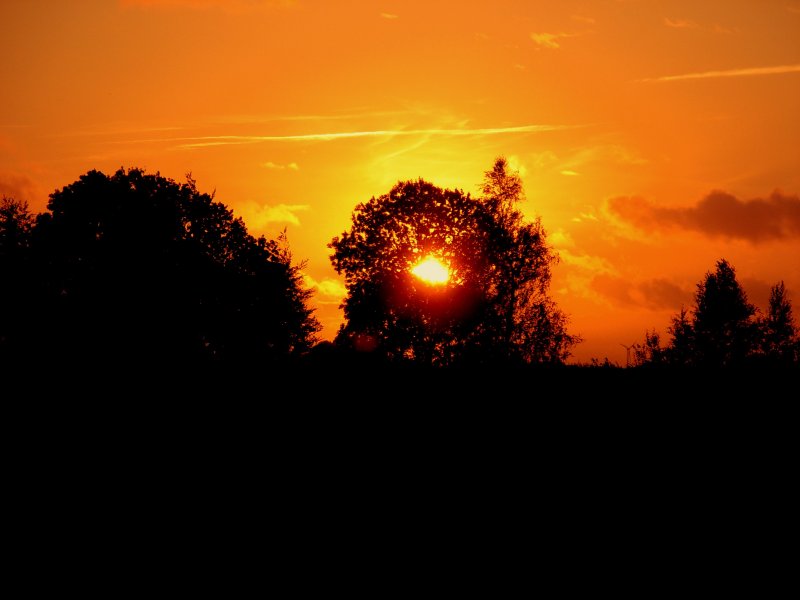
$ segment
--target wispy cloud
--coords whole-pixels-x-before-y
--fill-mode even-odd
[[[296,0],[119,0],[120,6],[125,7],[152,8],[156,9],[171,8],[202,9],[209,9],[213,8],[222,10],[239,12],[243,11],[266,8],[276,8],[290,7],[296,4]]]
[[[695,29],[699,27],[697,23],[691,20],[681,19],[673,19],[666,17],[663,20],[664,25],[668,27],[680,29]]]
[[[564,248],[559,248],[559,254],[564,263],[571,266],[597,273],[604,273],[617,274],[616,268],[605,258],[598,256],[574,253],[568,249]]]
[[[444,129],[440,128],[422,129],[398,129],[333,132],[286,135],[229,135],[143,139],[119,143],[144,143],[183,142],[178,147],[187,149],[229,145],[235,145],[271,142],[294,142],[332,141],[347,139],[389,137],[429,136],[434,137],[484,136],[537,133],[577,128],[577,126],[551,125],[522,125],[508,127],[486,128],[464,128]]]
[[[589,164],[605,164],[637,166],[647,164],[648,161],[632,149],[616,144],[604,144],[602,145],[590,146],[582,148],[562,162],[559,166],[563,169],[574,171]]]
[[[24,174],[4,170],[0,168],[0,197],[7,196],[22,201],[33,201],[40,197],[44,196],[36,183],[31,178]]]
[[[560,49],[560,45],[559,40],[565,38],[576,37],[580,35],[576,33],[568,33],[561,32],[557,33],[531,33],[530,36],[531,40],[539,47],[549,49]]]
[[[381,18],[389,20],[395,20],[399,18],[399,15],[391,13],[382,12],[380,15]]]
[[[640,82],[665,82],[686,80],[735,77],[756,76],[783,74],[800,72],[800,64],[788,65],[768,67],[759,67],[713,71],[649,78],[638,80]]]
[[[587,24],[595,24],[597,20],[591,17],[582,15],[576,15],[578,14],[574,15],[571,15],[571,19],[575,20],[576,21]]]
[[[738,29],[724,26],[719,24],[715,24],[712,26],[712,30],[715,34],[732,35],[738,33]]]
[[[248,213],[247,219],[248,225],[256,229],[262,229],[270,224],[277,223],[285,223],[297,226],[301,225],[297,213],[310,210],[311,206],[304,204],[278,204],[276,205],[264,205],[254,210],[242,210]]]
[[[718,23],[714,23],[706,26],[695,21],[687,19],[672,18],[666,17],[663,20],[663,24],[667,27],[675,29],[690,29],[707,31],[716,34],[724,34],[728,35],[735,34],[739,31],[736,28],[728,27],[722,25]]]
[[[572,177],[579,176],[579,173],[573,170],[563,170],[559,172],[561,175],[568,176]]]
[[[300,168],[296,162],[292,162],[287,164],[281,164],[270,161],[269,162],[263,163],[262,166],[268,169],[275,170],[287,170],[298,171]]]
[[[521,177],[525,177],[528,172],[527,168],[519,156],[515,155],[509,155],[507,158],[508,164],[512,171],[518,172]]]
[[[636,282],[627,277],[622,277],[606,274],[601,274],[592,279],[590,284],[593,290],[617,306],[634,307],[640,307],[652,310],[674,309],[690,301],[692,292],[665,278],[657,278]]]
[[[321,296],[334,299],[338,302],[346,296],[347,290],[341,281],[329,278],[325,278],[320,281],[316,280],[308,274],[304,274],[303,276],[306,287],[314,290]]]
[[[311,114],[289,115],[265,115],[249,114],[216,116],[209,118],[206,122],[222,124],[251,124],[281,122],[318,122],[363,119],[370,119],[406,115],[414,111],[404,110],[395,110],[391,111],[375,111],[353,112],[337,114]]]

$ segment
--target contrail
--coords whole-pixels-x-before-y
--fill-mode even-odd
[[[762,67],[703,72],[644,79],[638,80],[640,82],[664,82],[697,79],[735,77],[766,75],[780,74],[800,72],[800,65],[783,65],[785,66]]]
[[[198,148],[214,146],[268,142],[299,141],[327,141],[358,138],[426,135],[433,136],[472,136],[544,132],[561,130],[574,128],[576,126],[546,125],[524,125],[512,127],[464,129],[420,129],[398,130],[375,130],[285,135],[266,135],[262,136],[242,135],[229,135],[132,140],[139,143],[166,142],[188,142],[179,145],[180,148]]]

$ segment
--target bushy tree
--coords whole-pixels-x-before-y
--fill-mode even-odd
[[[214,359],[241,361],[278,359],[309,348],[319,327],[306,303],[310,292],[303,288],[298,265],[293,265],[285,241],[251,237],[242,220],[210,195],[199,192],[191,176],[184,184],[136,169],[120,170],[110,176],[93,170],[51,195],[47,211],[38,217],[30,241],[34,260],[29,286],[32,300],[27,315],[29,334],[12,342],[35,356],[47,354],[86,360],[151,359],[156,361]]]
[[[540,222],[524,223],[516,205],[523,190],[518,175],[509,173],[504,159],[498,159],[482,187],[483,197],[475,199],[459,190],[444,190],[422,180],[397,183],[389,193],[355,207],[351,229],[331,241],[333,266],[344,275],[348,293],[343,305],[346,320],[338,341],[377,351],[391,359],[409,359],[424,364],[452,364],[495,361],[562,362],[577,339],[566,332],[566,319],[547,295],[551,266],[557,258],[547,245]],[[430,254],[449,264],[453,275],[445,286],[433,287],[412,277],[411,267]]]

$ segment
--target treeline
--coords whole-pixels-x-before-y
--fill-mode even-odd
[[[642,367],[659,367],[732,368],[753,366],[786,367],[799,364],[800,358],[800,341],[789,298],[783,281],[772,286],[767,311],[763,313],[750,303],[744,290],[738,281],[733,266],[726,260],[717,261],[715,270],[709,273],[698,283],[693,307],[689,310],[682,308],[673,318],[668,330],[669,340],[664,346],[657,331],[646,332],[644,342],[633,346],[633,364]]]
[[[9,361],[33,361],[43,365],[74,364],[87,365],[131,362],[173,364],[179,363],[281,361],[312,348],[319,326],[307,304],[311,292],[304,287],[299,265],[293,263],[285,238],[270,240],[250,235],[243,221],[210,195],[199,192],[191,176],[184,184],[132,168],[109,176],[94,170],[51,195],[46,211],[34,217],[26,203],[3,197],[0,208],[0,358]]]
[[[51,195],[45,212],[34,216],[24,202],[4,197],[0,203],[0,366],[19,364],[102,366],[115,365],[287,365],[336,369],[381,366],[467,367],[478,366],[520,367],[564,365],[580,337],[568,331],[568,319],[550,296],[551,268],[558,259],[539,220],[526,221],[518,207],[524,196],[521,179],[501,157],[485,175],[477,197],[419,180],[398,183],[387,193],[355,206],[350,229],[331,241],[331,262],[345,280],[344,322],[333,342],[318,343],[319,324],[309,306],[311,292],[303,285],[302,264],[294,262],[284,233],[275,240],[250,235],[243,221],[212,195],[200,192],[190,175],[185,184],[137,169],[119,170],[111,176],[93,170]],[[654,330],[633,348],[633,364],[643,370],[659,367],[736,368],[744,366],[790,367],[800,362],[798,332],[783,281],[773,287],[768,309],[763,315],[748,301],[731,265],[723,260],[699,283],[692,310],[681,309],[672,321],[665,344]],[[434,257],[449,268],[448,282],[433,286],[413,276],[413,266]]]

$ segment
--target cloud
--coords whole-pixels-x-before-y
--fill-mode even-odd
[[[593,18],[588,16],[580,15],[571,15],[571,18],[576,21],[587,24],[595,24],[597,20]]]
[[[303,204],[278,204],[276,205],[263,205],[251,211],[246,220],[249,226],[255,229],[263,229],[268,225],[274,223],[287,223],[292,225],[299,226],[300,222],[299,218],[295,213],[306,211],[310,210],[310,206]]]
[[[730,35],[738,33],[738,28],[731,28],[718,24],[713,24],[712,31],[717,34],[721,34]]]
[[[270,162],[263,163],[262,166],[268,169],[275,170],[287,170],[298,171],[300,168],[296,162],[292,162],[287,164],[280,164],[269,161]]]
[[[591,146],[578,149],[575,153],[559,162],[558,167],[562,175],[579,174],[583,168],[592,165],[613,165],[636,166],[647,164],[647,160],[632,150],[620,145],[609,144],[605,145]]]
[[[568,176],[572,177],[581,175],[577,172],[572,170],[563,170],[559,172],[561,175]]]
[[[21,201],[26,201],[30,203],[42,195],[38,185],[31,179],[27,176],[22,174],[0,170],[0,197],[5,196]]]
[[[580,223],[588,221],[599,222],[598,217],[592,212],[582,212],[577,215],[570,220],[576,223]]]
[[[560,44],[557,40],[564,38],[575,37],[580,34],[574,34],[559,32],[561,33],[531,33],[530,36],[531,40],[540,47],[550,49],[556,49],[560,48]]]
[[[768,310],[770,296],[771,292],[772,284],[757,278],[744,276],[740,278],[740,282],[747,295],[749,301],[764,310]]]
[[[399,15],[395,14],[382,12],[380,15],[381,18],[389,20],[395,20],[399,18]]]
[[[347,291],[343,283],[337,279],[325,278],[320,281],[317,281],[309,275],[305,274],[303,276],[306,287],[315,291],[321,296],[334,299],[337,305],[346,295]],[[322,300],[321,304],[330,303]]]
[[[188,149],[228,145],[248,144],[265,142],[308,141],[330,141],[346,139],[378,137],[427,136],[453,137],[464,136],[483,136],[556,131],[576,128],[578,126],[546,125],[523,125],[519,126],[492,128],[420,129],[373,130],[342,132],[318,133],[291,135],[269,135],[263,136],[237,135],[161,138],[130,140],[123,143],[184,142],[179,147]]]
[[[657,278],[641,282],[635,282],[625,278],[607,274],[602,274],[593,278],[590,284],[591,288],[613,304],[620,307],[640,307],[652,310],[661,310],[668,309],[677,311],[682,306],[691,302],[692,294],[691,290],[684,289],[669,280],[662,278]]]
[[[534,168],[541,169],[551,166],[559,160],[557,155],[551,151],[547,150],[542,152],[533,154],[531,158]]]
[[[671,19],[666,16],[663,20],[664,25],[668,27],[682,29],[695,29],[700,26],[695,22],[690,20],[678,19]]]
[[[564,247],[559,247],[558,252],[561,259],[566,265],[596,273],[616,274],[616,269],[603,257],[585,254],[577,254]]]
[[[215,116],[208,121],[215,124],[234,124],[238,125],[259,124],[277,122],[315,122],[334,121],[358,119],[375,119],[387,117],[394,117],[408,114],[413,111],[405,110],[395,110],[391,111],[370,111],[335,114],[310,114],[288,115],[269,115],[247,114]]]
[[[672,228],[679,228],[699,232],[709,236],[745,240],[755,244],[768,241],[800,238],[800,197],[785,195],[777,191],[765,199],[760,198],[744,201],[722,191],[713,191],[692,207],[680,208],[659,207],[641,198],[635,197],[623,197],[612,199],[609,203],[609,210],[624,220],[645,231],[657,231]]]
[[[719,78],[783,74],[800,72],[800,64],[779,66],[746,68],[703,72],[642,79],[638,82],[665,82],[698,79]]]
[[[528,171],[525,165],[518,155],[509,155],[507,158],[508,164],[512,172],[514,171],[518,172],[521,177],[525,177],[527,175]]]
[[[574,240],[570,234],[562,229],[557,229],[548,236],[548,240],[552,245],[558,249],[571,248],[575,246]]]
[[[238,12],[257,9],[290,7],[296,4],[296,0],[119,0],[119,4],[123,7],[150,8],[158,9],[175,8],[198,9],[219,9]]]

